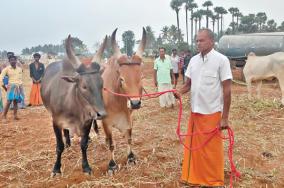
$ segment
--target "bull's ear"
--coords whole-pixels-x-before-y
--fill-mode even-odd
[[[62,79],[68,82],[75,83],[79,81],[79,76],[77,75],[75,76],[61,76]]]

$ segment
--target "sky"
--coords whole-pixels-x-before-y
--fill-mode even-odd
[[[124,31],[130,30],[134,32],[136,41],[140,39],[142,34],[142,27],[150,25],[154,31],[156,36],[158,36],[163,26],[169,26],[176,23],[176,14],[170,7],[170,0],[0,0],[1,5],[0,18],[1,22],[0,33],[0,51],[4,50],[13,51],[20,55],[22,48],[48,44],[58,44],[70,34],[81,39],[88,47],[90,51],[95,51],[94,44],[98,42],[102,42],[105,35],[110,35],[116,27],[118,29],[117,36],[117,40],[121,42],[121,36]],[[284,6],[284,0],[211,0],[214,6],[222,6],[227,9],[231,7],[238,7],[240,11],[245,15],[251,13],[266,12],[268,19],[274,19],[278,25],[284,20],[283,8]],[[180,25],[181,29],[185,34],[185,17],[184,8],[180,12]],[[225,28],[231,21],[231,16],[229,13],[225,18]],[[205,0],[194,0],[200,7]],[[201,25],[205,27],[205,22]]]

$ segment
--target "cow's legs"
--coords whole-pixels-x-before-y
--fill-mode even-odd
[[[281,107],[284,107],[284,75],[279,75],[277,78],[278,80],[282,95],[281,103]]]
[[[61,165],[61,157],[62,153],[64,150],[64,145],[62,137],[62,132],[61,127],[60,129],[54,121],[53,123],[53,127],[56,138],[56,144],[57,142],[56,151],[57,156],[56,160],[53,170],[53,175],[54,177],[57,173],[61,173],[61,169],[60,171]]]
[[[251,99],[252,97],[252,83],[251,79],[246,79],[248,94],[248,99]]]
[[[89,165],[87,157],[87,152],[89,137],[89,133],[92,125],[92,121],[87,121],[84,126],[83,130],[82,131],[81,145],[82,157],[82,164],[83,172],[90,174],[91,174],[91,170],[92,171]]]
[[[112,137],[112,133],[110,129],[107,124],[103,121],[103,126],[106,137],[106,143],[109,147],[110,153],[110,159],[108,167],[108,174],[111,175],[116,172],[119,168],[116,162],[115,163],[114,150],[114,145]]]
[[[257,81],[257,90],[256,88],[257,94],[257,98],[260,99],[261,92],[262,80],[258,80],[260,81]]]
[[[136,158],[133,152],[131,147],[132,143],[132,136],[131,138],[132,134],[132,129],[128,129],[126,133],[126,137],[128,144],[127,152],[128,156],[127,158],[128,158],[127,162],[130,163],[136,164]]]
[[[68,129],[64,129],[63,131],[65,139],[66,148],[67,148],[71,146],[70,136],[69,131]]]

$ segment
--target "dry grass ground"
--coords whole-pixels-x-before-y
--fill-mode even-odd
[[[93,138],[88,150],[88,158],[94,174],[90,177],[82,173],[80,147],[78,142],[73,143],[70,149],[64,151],[62,159],[62,177],[50,178],[51,171],[55,160],[55,139],[52,128],[50,116],[43,107],[29,108],[19,111],[19,116],[21,120],[16,122],[12,120],[12,112],[9,113],[8,124],[1,124],[0,137],[0,187],[143,187],[186,187],[179,182],[183,149],[179,142],[175,132],[177,121],[178,107],[164,111],[159,108],[158,99],[148,99],[143,101],[143,107],[135,113],[133,136],[134,150],[138,158],[138,164],[134,166],[126,166],[126,141],[119,132],[115,131],[114,136],[116,143],[116,158],[121,167],[120,171],[113,177],[106,176],[108,160],[108,150],[105,145],[103,132],[100,128],[100,134],[97,138]],[[263,100],[248,100],[246,96],[246,90],[245,86],[233,84],[231,116],[231,125],[235,133],[234,161],[242,174],[240,181],[234,183],[234,187],[279,188],[284,187],[284,136],[284,109],[279,108],[280,90],[268,84],[263,85]],[[152,81],[152,61],[147,60],[145,64],[145,87],[148,92],[154,92]],[[184,112],[182,126],[186,130],[189,107],[189,97],[184,95],[183,100]],[[27,102],[31,83],[25,68],[25,89],[27,97]],[[229,185],[229,166],[226,153],[226,165],[225,169],[226,175],[226,185]]]

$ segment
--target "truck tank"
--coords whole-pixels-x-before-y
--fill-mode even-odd
[[[236,64],[236,65],[243,66],[245,63],[245,61],[249,52],[253,52],[258,56],[262,56],[269,55],[276,52],[283,51],[284,51],[284,32],[271,32],[269,33],[255,33],[236,35],[226,35],[220,38],[218,45],[218,51],[223,54],[227,56],[230,60],[238,62]]]

